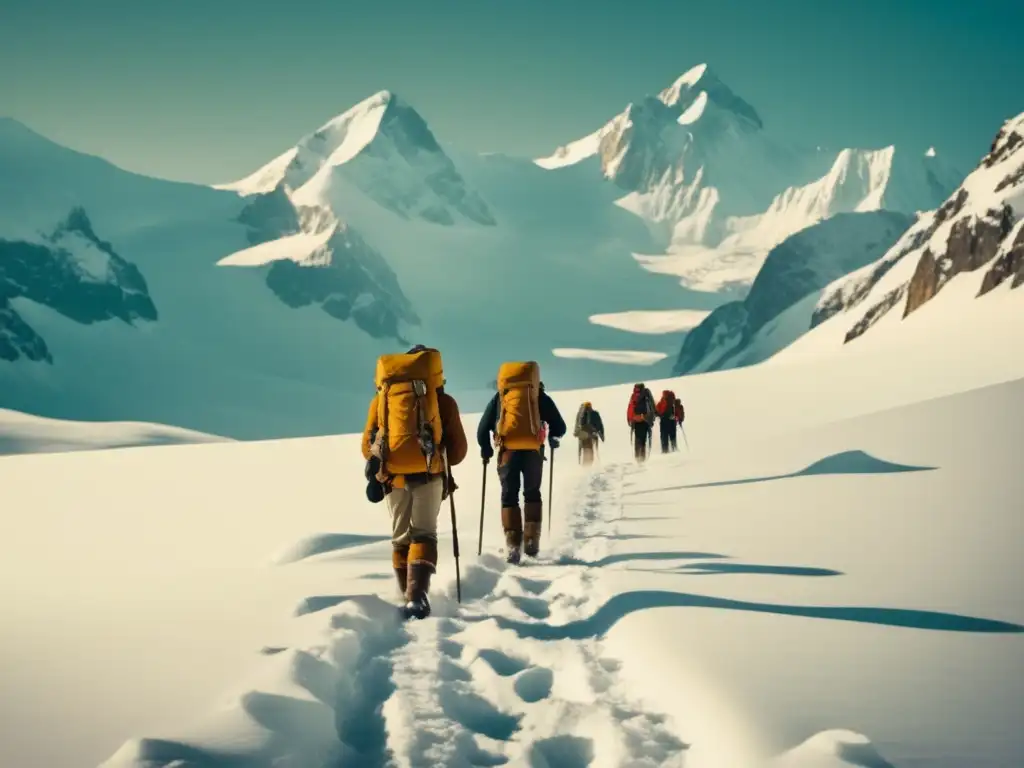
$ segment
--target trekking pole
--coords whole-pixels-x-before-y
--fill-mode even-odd
[[[457,600],[461,605],[461,585],[460,562],[460,555],[458,538],[456,509],[454,499],[454,493],[450,486],[454,485],[450,465],[448,465],[447,456],[445,452],[444,457],[444,463],[449,485],[449,495],[452,529],[453,550],[455,563],[457,595]]]
[[[685,430],[681,422],[680,425],[680,430],[682,434],[684,442],[686,446],[687,450],[689,450],[688,439],[687,441]]]
[[[483,472],[481,498],[480,518],[478,544],[478,556],[482,555],[482,544],[484,529],[484,517],[486,501],[486,483],[488,460],[484,458],[483,463]]]
[[[556,452],[554,447],[552,447],[551,454],[551,465],[549,469],[549,482],[548,505],[548,533],[550,536],[551,530],[551,524],[553,508],[552,504],[553,492],[554,458]]]

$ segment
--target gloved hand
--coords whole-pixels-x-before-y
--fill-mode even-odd
[[[493,457],[494,453],[493,447],[489,445],[481,448],[481,455],[482,461],[486,463]]]
[[[552,450],[557,449],[560,443],[560,439],[555,437],[549,437],[549,444]]]

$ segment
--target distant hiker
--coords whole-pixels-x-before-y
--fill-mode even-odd
[[[554,402],[544,391],[540,381],[538,363],[532,362],[506,362],[499,368],[498,391],[487,406],[478,425],[477,436],[482,458],[486,462],[497,452],[498,473],[502,488],[501,499],[501,518],[508,552],[508,563],[519,563],[521,552],[531,557],[538,555],[543,514],[541,489],[544,459],[542,455],[544,422],[548,425],[548,443],[553,451],[566,431],[566,425]],[[521,485],[523,504],[521,509],[519,499]],[[494,449],[490,444],[494,432]]]
[[[635,385],[628,404],[627,413],[627,419],[632,435],[635,459],[641,463],[646,461],[649,443],[652,436],[652,427],[656,411],[653,396],[648,388],[642,382]]]
[[[681,401],[676,397],[674,392],[670,390],[664,390],[661,398],[655,407],[658,416],[661,447],[661,453],[674,452],[678,450],[677,441],[677,427],[682,424],[685,415]]]
[[[441,504],[456,488],[450,469],[465,459],[468,447],[456,400],[445,393],[442,360],[439,350],[417,345],[404,354],[387,354],[378,359],[376,373],[377,394],[371,400],[362,439],[362,453],[368,463],[367,478],[378,482],[381,489],[371,495],[385,498],[392,522],[393,567],[399,588],[406,598],[406,617],[425,618],[431,611],[427,593],[437,562],[437,522]]]
[[[593,462],[598,439],[603,442],[605,438],[603,423],[599,412],[593,409],[591,402],[587,401],[581,404],[576,416],[573,435],[578,439],[578,462],[589,467]]]

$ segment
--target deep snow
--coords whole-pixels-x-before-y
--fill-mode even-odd
[[[944,292],[906,322],[876,333],[870,345],[825,350],[739,370],[648,384],[674,388],[687,404],[686,451],[637,467],[628,459],[623,414],[629,386],[553,393],[565,415],[586,397],[603,413],[609,437],[594,472],[576,467],[570,440],[555,455],[553,531],[538,562],[510,570],[498,558],[497,483],[490,472],[483,558],[476,558],[480,465],[471,459],[456,471],[464,605],[455,606],[447,506],[442,511],[441,573],[436,581],[435,618],[403,628],[393,624],[387,514],[364,499],[356,436],[266,442],[130,449],[0,459],[0,484],[19,502],[0,551],[0,608],[6,617],[0,656],[0,764],[74,766],[382,765],[389,750],[397,765],[646,766],[745,768],[781,754],[790,766],[1007,766],[1024,761],[1023,712],[1024,602],[1019,589],[1023,537],[1017,443],[1024,427],[1024,340],[1018,296],[1008,290],[989,302],[957,303]]]

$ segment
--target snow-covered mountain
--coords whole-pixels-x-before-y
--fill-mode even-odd
[[[600,312],[629,310],[649,302],[670,307],[681,293],[672,280],[642,270],[631,255],[651,245],[645,224],[615,205],[612,190],[583,175],[554,178],[525,159],[467,156],[440,147],[422,117],[392,94],[378,94],[330,122],[243,183],[224,189],[150,179],[59,146],[13,121],[0,122],[0,407],[65,419],[147,421],[240,438],[296,436],[355,428],[362,418],[376,356],[423,340],[445,349],[447,378],[469,404],[490,396],[483,387],[504,357],[541,358],[548,386],[614,381],[673,353],[671,339],[650,340],[616,364],[559,357],[536,346],[543,337],[549,348],[615,349],[622,332],[588,321]]]
[[[916,154],[890,147],[878,149],[845,149],[836,153],[793,145],[783,137],[774,137],[754,108],[728,88],[705,64],[687,72],[661,93],[634,103],[596,132],[556,150],[552,156],[535,161],[551,171],[597,157],[604,176],[625,191],[619,203],[650,222],[662,237],[668,253],[642,259],[654,271],[678,275],[684,285],[701,291],[746,290],[770,250],[788,236],[840,212],[888,210],[910,214],[937,206],[962,179],[932,150]]]
[[[51,307],[68,319],[85,324],[117,319],[130,325],[137,321],[156,321],[158,316],[144,279],[137,267],[121,258],[110,245],[97,237],[84,210],[77,206],[51,233],[27,240],[0,240],[0,348],[0,359],[11,362],[21,359],[51,363],[53,359],[45,340],[18,313],[11,301],[21,298]]]
[[[383,207],[402,217],[422,219],[436,224],[451,225],[460,219],[490,226],[496,223],[488,206],[479,194],[469,188],[452,161],[438,143],[426,122],[416,110],[389,91],[381,91],[329,121],[282,154],[244,179],[221,187],[245,194],[268,192],[283,185],[305,204],[321,204],[335,183],[351,184]]]
[[[745,298],[719,306],[686,336],[673,370],[677,375],[750,365],[768,358],[810,329],[814,302],[824,287],[834,280],[875,261],[889,249],[915,221],[907,214],[879,210],[836,214],[789,237],[770,251]]]
[[[297,208],[281,187],[251,196],[141,176],[52,143],[13,120],[0,120],[0,386],[2,407],[65,419],[158,422],[241,438],[316,433],[347,396],[362,398],[368,384],[357,368],[372,365],[383,344],[399,345],[417,317],[388,264],[353,231],[326,213]],[[282,264],[287,246],[308,230],[321,238],[314,247]]]
[[[274,189],[283,191],[297,208],[342,221],[385,258],[398,276],[419,322],[417,334],[444,348],[449,381],[466,383],[470,399],[490,396],[478,383],[493,378],[497,357],[526,356],[542,360],[546,384],[568,386],[590,380],[609,383],[635,374],[676,351],[674,339],[648,339],[619,350],[624,334],[588,320],[602,313],[674,305],[687,298],[674,281],[639,268],[632,254],[654,247],[645,223],[615,204],[620,192],[585,173],[548,174],[527,159],[465,153],[437,142],[423,117],[397,95],[382,91],[343,113],[246,178],[221,187],[249,194]],[[288,244],[288,250],[316,247],[317,238],[305,237]],[[697,308],[710,310],[720,298],[697,298]],[[569,348],[584,352],[567,358],[558,351]],[[312,235],[311,227],[302,225],[303,234]],[[263,256],[277,248],[265,246]]]
[[[999,131],[988,154],[953,194],[939,208],[923,215],[880,259],[828,285],[813,311],[812,330],[803,344],[848,343],[870,332],[878,324],[892,325],[911,316],[948,292],[962,310],[974,297],[981,301],[992,292],[1012,290],[1024,283],[1024,113],[1007,121]]]

